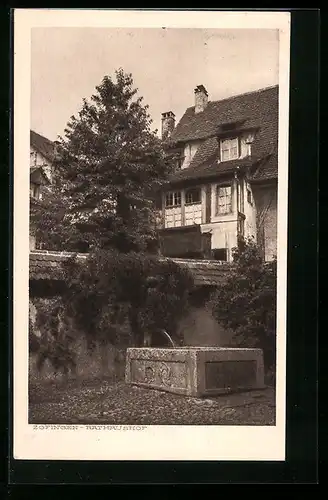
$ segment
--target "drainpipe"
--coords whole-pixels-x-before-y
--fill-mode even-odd
[[[236,183],[236,202],[237,216],[238,218],[239,206],[239,188],[237,172],[235,170],[234,176]]]
[[[239,183],[239,176],[238,178],[239,167],[237,167],[237,168],[234,172],[234,176],[236,183],[236,193],[237,201],[236,205],[237,211],[237,225],[236,229],[237,237],[237,244],[238,246],[239,230],[239,212],[241,211],[240,208],[240,193],[241,189]]]
[[[236,204],[237,212],[237,217],[240,210],[240,202],[239,198],[240,192],[239,180],[238,175],[239,167],[237,167],[237,168],[234,172],[234,177],[236,181],[236,196],[237,200]]]

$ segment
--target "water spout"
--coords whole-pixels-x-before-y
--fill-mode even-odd
[[[176,346],[170,335],[165,331],[167,330],[161,329],[160,328],[160,332],[166,336],[166,337],[169,341],[172,347],[176,347]]]

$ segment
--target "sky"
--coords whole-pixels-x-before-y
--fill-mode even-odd
[[[60,28],[33,28],[31,48],[31,128],[51,140],[55,140],[64,133],[64,129],[71,116],[77,114],[81,107],[83,98],[90,98],[105,75],[115,77],[115,70],[121,67],[126,73],[132,73],[135,86],[149,108],[149,112],[153,120],[152,127],[160,130],[162,112],[174,111],[178,123],[187,107],[194,105],[194,88],[201,84],[206,87],[211,101],[273,85],[278,84],[279,50],[278,30],[266,29],[240,29],[138,28]]]

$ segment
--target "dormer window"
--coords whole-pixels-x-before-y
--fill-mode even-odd
[[[220,143],[220,157],[221,161],[226,161],[233,160],[239,158],[239,142],[238,138],[231,138],[227,139],[222,139]]]

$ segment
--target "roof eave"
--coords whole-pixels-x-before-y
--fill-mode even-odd
[[[199,182],[201,181],[218,179],[222,177],[233,176],[237,172],[244,172],[248,169],[253,167],[260,161],[256,158],[251,159],[248,156],[245,160],[245,164],[230,165],[229,168],[223,169],[222,168],[218,171],[214,172],[201,173],[198,175],[191,175],[190,177],[186,177],[182,179],[173,179],[169,181],[170,185],[179,185],[188,183],[193,182]]]
[[[174,186],[191,185],[189,184],[205,183],[213,181],[217,179],[229,177],[233,177],[236,170],[237,169],[233,170],[228,170],[223,172],[204,175],[201,175],[193,177],[189,177],[182,179],[173,180],[168,183],[168,187]]]
[[[277,183],[278,181],[278,176],[274,176],[270,177],[264,177],[256,179],[250,178],[249,181],[252,184],[260,185],[261,184],[269,184]]]

